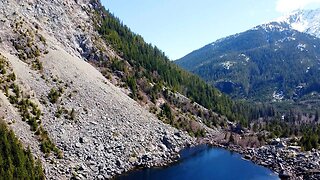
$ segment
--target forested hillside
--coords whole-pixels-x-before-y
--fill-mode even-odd
[[[319,79],[320,73],[319,59],[320,55],[320,40],[314,36],[291,29],[289,25],[285,23],[272,22],[267,24],[260,25],[250,30],[221,39],[192,52],[179,60],[175,61],[175,63],[186,69],[198,75],[211,84],[222,91],[228,94],[234,99],[244,101],[240,111],[244,113],[249,120],[256,120],[263,117],[263,121],[250,121],[252,124],[252,130],[259,132],[266,130],[271,133],[267,138],[284,137],[302,137],[298,143],[306,150],[317,148],[320,142],[318,126],[319,120],[319,91],[320,83]]]
[[[298,100],[307,95],[313,92],[319,92],[320,82],[318,78],[320,74],[318,58],[320,54],[319,48],[320,44],[320,40],[310,35],[290,29],[288,25],[284,23],[269,23],[271,24],[262,25],[242,33],[225,38],[213,43],[193,52],[179,60],[176,63],[188,70],[197,74],[214,86],[236,98],[243,98],[262,102],[267,101],[290,100]]]
[[[98,31],[107,43],[112,45],[112,47],[116,48],[122,59],[127,60],[127,62],[119,59],[112,59],[103,65],[110,67],[114,71],[120,71],[125,73],[124,80],[130,88],[134,99],[139,98],[138,89],[144,91],[153,100],[160,92],[163,87],[166,87],[173,91],[177,91],[203,106],[229,118],[231,120],[245,120],[244,116],[234,111],[235,105],[233,101],[228,97],[206,83],[198,77],[190,73],[183,70],[171,62],[169,60],[163,52],[156,47],[145,42],[142,37],[134,33],[117,18],[108,11],[107,11],[100,5],[96,5],[96,16],[95,20]],[[147,81],[148,84],[155,84],[151,90],[148,90],[138,84],[142,80]]]
[[[314,59],[320,51],[315,47],[320,47],[320,41],[309,35],[287,29],[288,25],[273,23],[272,24],[258,27],[242,34],[235,35],[206,46],[194,52],[177,63],[183,67],[199,75],[209,82],[215,84],[213,79],[218,79],[216,85],[223,91],[237,97],[250,97],[261,101],[273,98],[272,93],[283,92],[285,98],[296,99],[317,90],[318,82],[315,74],[319,73]],[[312,121],[318,119],[312,115],[315,111],[310,114],[304,114],[289,107],[284,110],[268,103],[251,103],[244,101],[233,101],[227,96],[212,87],[196,76],[182,69],[169,61],[163,52],[156,47],[145,42],[142,37],[134,33],[111,13],[103,9],[97,9],[95,22],[98,30],[106,42],[116,49],[120,55],[121,59],[110,59],[102,64],[115,72],[122,72],[123,81],[131,90],[133,99],[141,99],[139,91],[146,93],[151,100],[155,100],[161,93],[167,94],[160,89],[167,88],[173,91],[177,91],[203,106],[225,116],[230,120],[235,121],[257,132],[266,130],[271,133],[267,138],[297,136],[304,137],[297,143],[307,150],[318,147],[318,129],[312,129],[312,125],[301,126],[301,117],[310,116]],[[169,118],[173,118],[170,104],[164,104],[163,109],[163,114]],[[154,84],[153,88],[146,88],[145,84]],[[262,120],[266,123],[261,123],[256,120]],[[297,89],[302,83],[304,87]],[[146,80],[148,83],[139,83]],[[270,85],[277,88],[269,88]],[[271,98],[267,95],[271,92]]]

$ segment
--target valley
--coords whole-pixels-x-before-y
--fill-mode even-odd
[[[263,137],[272,138],[289,138],[294,142],[293,146],[300,145],[305,150],[317,150],[319,142],[318,124],[319,110],[319,84],[318,75],[320,67],[318,50],[319,42],[318,36],[319,10],[298,10],[268,23],[260,25],[246,31],[220,39],[188,54],[180,59],[176,60],[175,63],[183,68],[200,76],[207,82],[227,94],[236,101],[245,102],[249,103],[255,106],[248,117],[250,126],[242,124],[260,135],[265,130],[271,134]],[[264,156],[261,164],[266,164]],[[300,139],[299,141],[293,140],[296,138]],[[274,170],[280,167],[273,167]],[[258,135],[259,139],[263,136]]]
[[[227,149],[218,151],[227,154],[228,150],[239,153],[245,158],[266,168],[241,160],[240,155],[230,161],[239,162],[240,166],[260,169],[262,173],[274,171],[271,176],[277,179],[276,175],[289,179],[319,179],[319,157],[320,127],[317,123],[319,119],[319,74],[320,40],[315,36],[317,31],[305,26],[309,33],[299,31],[297,23],[307,24],[293,17],[304,16],[302,12],[288,19],[261,25],[244,32],[221,39],[189,54],[180,60],[173,62],[157,47],[145,41],[139,34],[135,33],[118,18],[103,6],[99,0],[52,1],[36,0],[5,0],[0,2],[0,115],[3,120],[0,130],[9,139],[4,139],[2,157],[6,156],[9,141],[15,145],[12,151],[18,151],[19,157],[13,162],[5,162],[6,166],[1,170],[0,175],[12,179],[111,179],[135,169],[166,166],[177,161],[182,151],[206,145]],[[25,169],[11,170],[24,165],[31,170],[29,177]],[[221,157],[221,161],[231,157],[227,155]]]

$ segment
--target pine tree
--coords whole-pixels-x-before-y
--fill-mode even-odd
[[[315,114],[315,122],[318,122],[319,120],[319,111],[317,110]]]

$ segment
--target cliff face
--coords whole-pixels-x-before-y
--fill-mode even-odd
[[[94,29],[90,13],[94,13],[94,3],[84,0],[69,1],[65,0],[2,0],[0,4],[0,50],[1,56],[8,64],[6,75],[10,76],[13,72],[15,76],[13,81],[1,81],[2,90],[0,94],[0,114],[6,120],[25,146],[29,146],[35,156],[41,159],[48,179],[67,179],[71,177],[76,177],[81,179],[108,178],[138,165],[158,165],[170,160],[173,155],[186,144],[192,143],[193,139],[185,133],[163,123],[133,100],[126,95],[122,90],[112,84],[97,70],[84,60],[102,58],[106,59],[118,56],[112,48],[104,43]]]

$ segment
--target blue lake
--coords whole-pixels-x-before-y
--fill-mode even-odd
[[[122,180],[191,180],[264,180],[279,180],[278,176],[270,170],[246,160],[243,160],[240,155],[221,148],[214,148],[204,145],[186,149],[180,152],[181,157],[180,161],[167,167],[159,168],[152,168],[133,171],[116,178]]]

